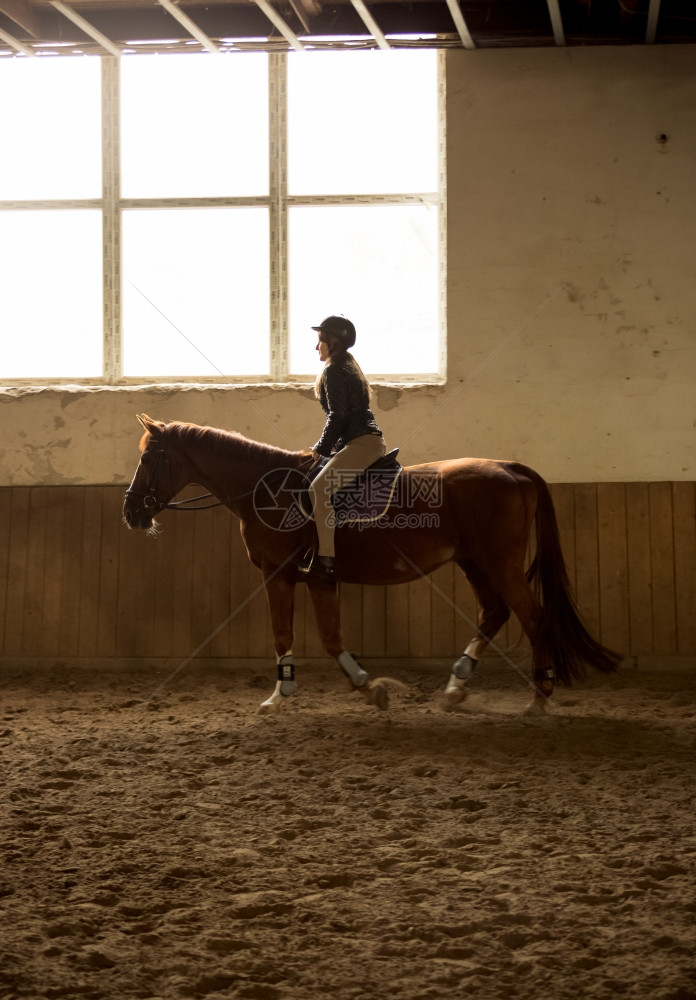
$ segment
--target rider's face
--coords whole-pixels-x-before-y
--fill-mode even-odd
[[[329,349],[328,344],[319,338],[316,349],[319,353],[320,360],[323,362],[327,360],[329,356]]]

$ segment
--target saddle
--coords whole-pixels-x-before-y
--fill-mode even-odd
[[[355,478],[341,487],[333,494],[332,501],[336,517],[337,526],[353,523],[369,523],[377,520],[386,513],[394,496],[399,478],[403,468],[397,460],[398,448],[392,450],[369,466]],[[299,506],[306,518],[313,520],[313,507],[309,486],[300,493],[298,500]],[[306,477],[310,484],[325,466],[330,458],[322,458]]]

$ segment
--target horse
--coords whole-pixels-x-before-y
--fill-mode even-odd
[[[615,671],[622,657],[593,638],[583,624],[571,588],[561,548],[556,516],[548,486],[539,473],[515,461],[463,457],[412,466],[401,470],[401,487],[388,509],[373,523],[347,518],[336,529],[336,581],[369,585],[399,584],[422,578],[452,560],[464,571],[477,603],[477,631],[453,665],[444,694],[444,708],[461,711],[479,658],[514,611],[532,649],[532,700],[525,710],[528,715],[543,713],[557,683],[568,686],[585,677],[588,665],[604,673]],[[269,605],[278,672],[274,690],[258,711],[275,712],[297,688],[292,648],[295,586],[302,581],[308,586],[323,647],[367,702],[384,711],[389,703],[388,678],[371,679],[362,664],[343,646],[337,583],[302,573],[299,564],[312,538],[313,526],[298,503],[298,492],[313,462],[310,451],[288,451],[246,438],[238,433],[180,421],[164,422],[143,414],[136,416],[144,431],[140,443],[140,459],[124,500],[123,518],[129,529],[159,530],[156,518],[186,485],[199,484],[239,518],[241,533],[250,561],[260,569]],[[526,566],[533,527],[536,554]]]

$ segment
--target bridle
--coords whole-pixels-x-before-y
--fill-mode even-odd
[[[156,475],[160,470],[163,464],[168,466],[168,455],[165,448],[161,447],[155,452],[150,453],[154,459],[151,466],[147,466],[149,473],[147,490],[144,492],[133,489],[131,485],[125,492],[126,497],[133,496],[141,499],[143,508],[154,516],[164,509],[169,509],[183,511],[191,511],[204,510],[225,505],[229,501],[225,500],[196,507],[188,507],[183,505],[195,503],[199,501],[211,498],[213,494],[209,493],[175,502],[159,499],[157,495],[156,480]]]

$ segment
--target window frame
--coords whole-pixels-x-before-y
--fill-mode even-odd
[[[269,193],[263,196],[228,197],[122,198],[120,192],[120,58],[101,55],[102,164],[102,199],[0,201],[0,210],[61,209],[101,209],[102,219],[103,311],[103,375],[91,377],[0,378],[0,386],[58,386],[65,385],[131,387],[150,385],[268,385],[313,384],[314,376],[288,371],[288,222],[290,209],[295,206],[378,205],[429,204],[438,209],[438,256],[439,288],[438,371],[413,374],[368,372],[372,381],[401,385],[444,384],[446,378],[446,206],[445,52],[437,51],[438,122],[438,191],[433,192],[385,195],[289,195],[287,189],[287,53],[268,52],[269,96]],[[122,371],[122,214],[124,210],[201,207],[202,208],[251,206],[268,207],[270,234],[270,374],[262,375],[125,376]]]

